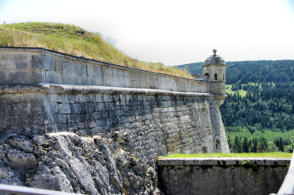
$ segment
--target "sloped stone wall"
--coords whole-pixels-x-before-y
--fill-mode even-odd
[[[51,93],[48,97],[49,101],[48,113],[51,113],[48,128],[54,130],[73,131],[80,135],[86,135],[107,134],[120,141],[127,150],[146,161],[154,161],[159,154],[178,153],[193,153],[202,152],[202,148],[206,148],[207,152],[213,152],[212,135],[212,128],[210,118],[210,112],[216,112],[210,109],[209,104],[213,104],[212,98],[200,97],[149,95],[138,95],[90,94],[77,95],[67,94],[55,95]]]
[[[219,146],[219,148],[214,144],[216,136],[222,142],[220,133],[221,121],[219,117],[219,111],[212,97],[207,94],[176,92],[152,90],[132,89],[128,90],[120,88],[94,87],[88,88],[87,86],[48,85],[44,86],[34,87],[15,86],[13,90],[12,87],[2,88],[2,95],[0,92],[0,100],[1,126],[0,134],[15,133],[19,133],[27,135],[36,134],[44,134],[52,132],[72,132],[82,136],[88,136],[101,135],[112,138],[118,142],[128,151],[134,154],[142,159],[146,162],[154,164],[157,155],[165,155],[171,153],[196,153],[220,151],[227,152],[228,148]]]

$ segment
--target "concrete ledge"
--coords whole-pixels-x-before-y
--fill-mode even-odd
[[[291,158],[169,158],[167,159],[159,159],[157,162],[158,166],[176,165],[183,166],[188,166],[192,165],[203,166],[209,165],[216,166],[236,166],[251,165],[272,166],[286,166],[290,165]]]
[[[186,92],[180,92],[165,90],[154,89],[134,88],[111,87],[91,85],[78,85],[60,84],[42,83],[38,85],[0,85],[0,94],[7,94],[30,93],[50,93],[55,94],[72,93],[76,93],[87,94],[91,93],[114,94],[133,94],[152,95],[156,94],[170,96],[196,96],[205,97],[212,96],[208,93]]]

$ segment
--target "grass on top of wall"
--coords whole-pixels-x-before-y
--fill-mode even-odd
[[[290,158],[292,157],[292,153],[278,152],[272,152],[270,153],[214,153],[188,154],[171,154],[167,156],[161,156],[157,157],[160,159],[167,158]]]
[[[28,22],[26,23],[4,24],[0,25],[0,47],[40,47],[68,54],[107,62],[146,70],[155,72],[168,74],[188,78],[192,78],[188,71],[179,69],[178,68],[166,66],[161,63],[155,63],[145,62],[129,57],[109,43],[111,41],[105,41],[99,33],[95,33],[89,32],[77,26],[57,23],[33,22]]]

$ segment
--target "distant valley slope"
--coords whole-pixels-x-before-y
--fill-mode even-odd
[[[224,124],[228,133],[228,139],[230,143],[230,148],[235,152],[252,152],[275,151],[292,151],[294,147],[294,60],[280,60],[276,61],[265,60],[261,61],[249,61],[227,62],[227,92],[228,96],[224,104],[221,109]],[[202,63],[193,63],[191,64],[181,65],[177,67],[188,70],[192,74],[196,73],[201,74],[202,70]]]

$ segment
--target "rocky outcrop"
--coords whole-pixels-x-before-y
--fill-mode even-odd
[[[111,139],[104,138],[99,136],[89,137],[81,137],[73,133],[61,132],[57,133],[52,133],[44,135],[34,135],[30,137],[17,134],[10,134],[0,139],[0,183],[18,185],[24,185],[32,187],[70,192],[90,194],[153,194],[158,192],[157,185],[157,177],[154,168],[146,165],[140,160],[130,153],[125,151],[116,143]]]

